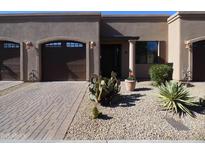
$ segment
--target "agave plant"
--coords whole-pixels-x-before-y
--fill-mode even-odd
[[[166,82],[166,83],[159,86],[159,97],[161,100],[161,104],[163,108],[169,111],[171,111],[175,114],[183,115],[187,114],[191,116],[191,117],[195,117],[196,116],[192,110],[189,108],[192,106],[198,106],[197,104],[193,102],[193,97],[190,96],[189,91],[187,91],[186,87],[183,86],[182,83],[174,82]]]

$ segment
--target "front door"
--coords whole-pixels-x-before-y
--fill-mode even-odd
[[[205,64],[205,41],[202,41],[194,43],[193,48],[193,81],[205,81],[205,70],[204,72]]]
[[[101,75],[105,77],[110,77],[111,72],[113,71],[117,73],[117,77],[120,78],[121,76],[121,45],[119,44],[104,44],[102,45],[101,46]]]

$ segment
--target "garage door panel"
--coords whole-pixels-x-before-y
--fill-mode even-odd
[[[58,81],[77,80],[85,80],[86,76],[86,51],[85,44],[82,45],[84,46],[78,47],[67,47],[66,45],[67,41],[63,41],[61,42],[62,46],[60,47],[46,47],[45,43],[42,47],[42,73],[42,77],[43,81]]]
[[[1,41],[0,44],[0,80],[20,80],[20,45],[16,43],[4,41]]]
[[[196,81],[205,81],[205,73],[204,69],[205,65],[205,41],[199,41],[201,42],[194,43],[193,48],[193,80]]]

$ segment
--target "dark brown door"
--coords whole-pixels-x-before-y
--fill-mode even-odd
[[[113,71],[117,73],[118,78],[122,77],[121,76],[121,45],[115,44],[117,45],[109,44],[103,44],[105,45],[101,45],[101,66],[100,64],[101,68],[101,75],[105,77],[110,77],[111,72]]]
[[[57,41],[53,42],[50,42],[42,45],[42,80],[45,81],[59,81],[78,80],[86,80],[86,48],[84,43],[77,42],[71,41]]]
[[[193,81],[205,81],[205,41],[199,41],[201,42],[197,42],[193,44]]]
[[[6,81],[20,80],[20,45],[17,43],[5,41],[0,41],[0,80],[8,80]]]

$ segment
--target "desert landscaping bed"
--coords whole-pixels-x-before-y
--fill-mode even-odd
[[[170,114],[172,113],[165,114],[166,112],[161,109],[159,105],[159,101],[156,95],[157,95],[158,89],[155,87],[151,86],[151,82],[139,82],[137,83],[135,91],[131,92],[127,92],[125,89],[124,81],[121,85],[122,87],[120,92],[121,96],[117,102],[110,107],[105,107],[99,106],[98,108],[103,114],[102,119],[92,119],[92,113],[93,103],[89,99],[86,94],[80,106],[76,115],[67,132],[65,139],[70,140],[193,140],[200,140],[205,141],[205,114],[203,114],[203,109],[196,114],[198,118],[192,118],[187,116],[180,118],[176,115]],[[187,89],[191,92],[192,96],[196,96],[196,98],[205,96],[205,83],[193,83],[194,86]]]

